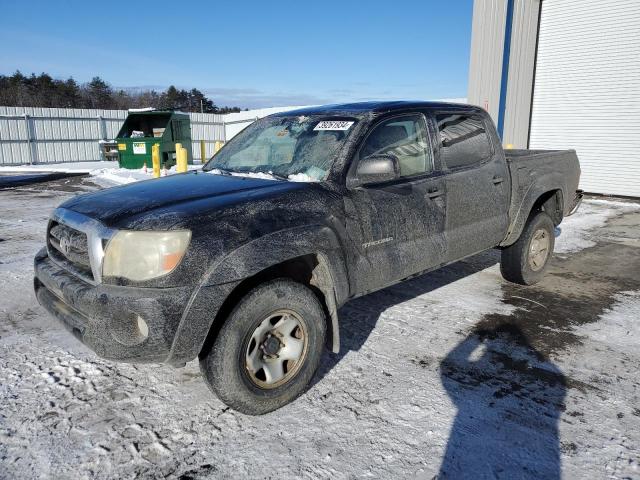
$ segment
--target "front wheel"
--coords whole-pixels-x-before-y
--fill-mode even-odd
[[[285,279],[277,279],[256,287],[241,300],[224,323],[210,350],[200,357],[200,368],[210,388],[224,403],[243,413],[253,415],[263,414],[284,406],[303,393],[318,367],[321,357],[326,335],[326,325],[323,308],[314,293],[304,285]]]
[[[501,255],[501,273],[506,280],[523,285],[531,285],[539,282],[545,273],[554,248],[555,240],[553,222],[547,213],[539,212],[531,216],[518,240],[513,244],[503,249]]]

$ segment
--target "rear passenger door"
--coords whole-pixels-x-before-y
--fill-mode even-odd
[[[390,154],[398,158],[401,178],[390,182],[360,187],[350,191],[344,198],[348,232],[351,236],[357,252],[353,261],[356,274],[352,276],[356,283],[353,287],[355,292],[361,293],[383,287],[411,275],[436,266],[443,262],[445,251],[444,229],[445,215],[445,194],[444,181],[434,163],[432,129],[428,127],[427,119],[423,113],[408,113],[394,116],[380,121],[373,126],[361,144],[353,160],[351,168],[353,172],[359,161],[373,155]]]
[[[472,254],[494,247],[504,238],[508,228],[509,178],[506,163],[499,150],[495,148],[487,131],[487,120],[479,114],[471,112],[434,112],[439,138],[438,153],[445,175],[447,210],[445,231],[447,239],[447,261],[451,262]]]

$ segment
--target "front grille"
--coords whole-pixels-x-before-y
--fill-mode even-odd
[[[91,268],[87,237],[85,233],[57,221],[52,221],[49,226],[47,239],[49,255],[60,264],[69,270],[93,280],[93,276]]]

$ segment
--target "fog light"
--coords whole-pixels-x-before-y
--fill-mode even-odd
[[[128,346],[132,346],[137,345],[143,342],[148,338],[149,332],[149,328],[147,323],[140,315],[130,312],[129,314],[125,314],[113,318],[110,324],[110,332],[114,339],[123,345]]]
[[[145,322],[143,318],[138,315],[137,318],[137,324],[140,335],[144,338],[145,340],[148,336],[149,331],[147,323]]]

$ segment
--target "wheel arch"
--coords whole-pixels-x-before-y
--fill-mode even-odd
[[[564,203],[562,190],[558,188],[558,189],[548,191],[538,197],[535,201],[530,213],[531,214],[542,210],[550,216],[555,226],[558,226],[562,221],[564,216],[563,209]]]
[[[308,286],[318,298],[326,313],[329,348],[336,353],[339,349],[340,342],[337,310],[349,295],[349,285],[341,245],[332,229],[319,225],[312,228],[286,230],[263,236],[238,248],[212,266],[193,295],[188,308],[183,315],[177,330],[167,362],[174,365],[180,365],[195,358],[210,347],[224,321],[238,301],[250,290],[259,284],[275,278],[288,278]]]
[[[510,226],[509,231],[505,239],[500,245],[502,247],[509,246],[516,242],[522,233],[527,222],[532,215],[540,211],[545,211],[551,218],[555,227],[560,224],[564,216],[564,194],[561,186],[556,186],[552,188],[531,188],[525,196],[515,217]]]
[[[242,280],[233,288],[225,299],[217,313],[204,343],[199,354],[208,350],[215,339],[220,328],[237,303],[250,291],[259,285],[269,281],[281,278],[289,279],[307,286],[318,299],[325,312],[328,336],[327,340],[328,346],[334,353],[338,353],[340,344],[335,285],[329,262],[325,254],[319,253],[309,253],[284,260],[261,270]]]

